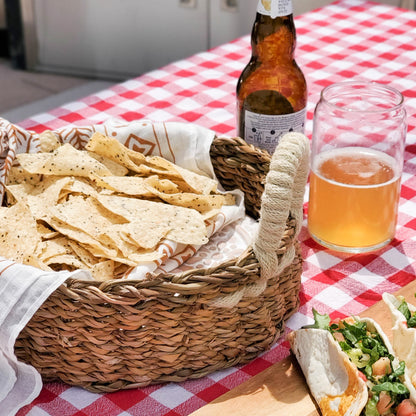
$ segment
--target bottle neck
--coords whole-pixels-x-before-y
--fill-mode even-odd
[[[269,15],[267,15],[257,12],[255,21],[252,29],[251,38],[252,54],[254,58],[257,58],[263,62],[277,60],[277,56],[280,60],[293,59],[296,45],[296,32],[293,18],[293,14],[286,15],[273,18]]]

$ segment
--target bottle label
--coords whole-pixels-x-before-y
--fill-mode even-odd
[[[261,14],[271,16],[271,18],[275,18],[281,16],[287,16],[293,13],[293,9],[292,0],[259,0],[257,8],[257,12]]]
[[[245,129],[244,133],[246,142],[260,148],[266,149],[271,154],[273,154],[281,136],[286,133],[292,131],[304,133],[304,129],[306,116],[306,108],[305,108],[295,113],[280,115],[267,115],[255,113],[245,110]]]

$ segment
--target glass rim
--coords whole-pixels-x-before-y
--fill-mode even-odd
[[[330,97],[326,95],[333,90],[343,87],[351,87],[356,86],[358,92],[358,87],[365,88],[370,86],[375,91],[381,91],[389,94],[397,98],[397,101],[392,105],[387,108],[365,110],[366,113],[382,113],[394,111],[401,108],[404,103],[404,96],[400,91],[393,87],[376,81],[358,80],[351,80],[347,81],[338,81],[323,88],[320,94],[320,99],[326,104],[338,110],[348,112],[363,112],[363,109],[356,109],[346,106],[342,107],[330,101]]]

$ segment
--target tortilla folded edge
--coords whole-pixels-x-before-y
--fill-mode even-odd
[[[330,332],[323,329],[308,328],[294,331],[288,334],[287,338],[291,346],[292,352],[296,357],[312,395],[324,416],[329,414],[343,416],[359,416],[368,401],[368,390],[365,382],[360,376],[357,368],[349,359],[347,355],[333,338]]]

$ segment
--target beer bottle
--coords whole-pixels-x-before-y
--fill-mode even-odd
[[[239,78],[236,91],[237,99],[237,134],[247,142],[273,153],[281,135],[289,131],[297,131],[304,132],[304,127],[306,114],[307,88],[304,75],[294,60],[294,54],[296,42],[296,34],[293,17],[292,0],[259,0],[256,16],[251,35],[252,56]]]

